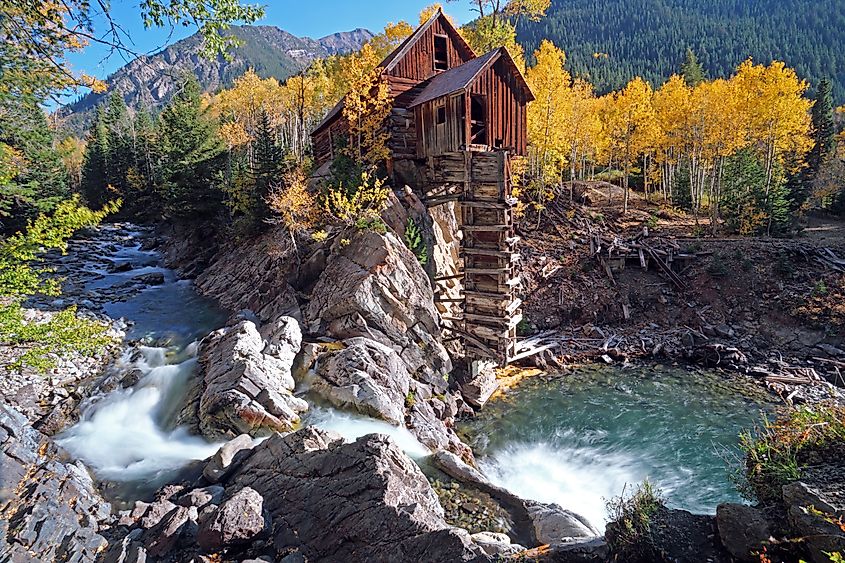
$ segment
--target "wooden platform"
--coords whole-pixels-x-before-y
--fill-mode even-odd
[[[426,203],[432,206],[449,200],[459,202],[462,237],[461,245],[463,294],[461,319],[448,319],[452,324],[447,329],[458,335],[463,342],[467,360],[492,360],[502,365],[509,363],[516,354],[516,328],[522,318],[521,309],[522,302],[517,295],[520,283],[519,270],[519,255],[516,248],[519,239],[514,233],[513,199],[508,153],[504,151],[487,152],[466,151],[429,158],[427,184],[432,196]]]

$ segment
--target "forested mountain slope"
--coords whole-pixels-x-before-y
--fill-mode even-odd
[[[89,120],[91,111],[104,97],[115,91],[120,92],[129,107],[154,109],[168,101],[173,95],[183,73],[191,72],[196,76],[204,90],[212,92],[231,85],[233,80],[252,67],[263,78],[272,77],[283,80],[307,67],[313,59],[358,50],[373,34],[363,29],[337,33],[318,39],[295,36],[274,26],[235,26],[230,31],[243,43],[231,51],[231,60],[227,61],[220,57],[210,60],[200,56],[201,38],[198,33],[175,43],[152,55],[140,57],[122,67],[107,79],[108,91],[104,94],[89,94],[63,109],[68,129],[81,132]]]
[[[833,79],[835,99],[841,103],[845,100],[845,5],[842,0],[552,0],[552,6],[544,20],[519,24],[518,37],[528,53],[533,52],[542,40],[548,38],[567,52],[569,66],[574,74],[589,78],[600,92],[622,87],[631,77],[639,75],[657,85],[680,67],[687,47],[693,49],[711,77],[728,75],[743,60],[751,56],[758,62],[767,63],[774,59],[783,60],[814,85],[825,75]]]

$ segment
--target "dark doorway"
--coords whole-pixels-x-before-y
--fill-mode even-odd
[[[449,69],[448,52],[448,37],[443,35],[434,35],[434,69],[437,71],[444,71]]]
[[[486,110],[486,99],[484,95],[474,94],[471,96],[470,111],[471,126],[470,129],[471,133],[470,144],[488,145]]]

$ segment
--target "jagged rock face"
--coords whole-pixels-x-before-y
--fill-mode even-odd
[[[253,453],[232,476],[230,483],[235,486],[251,486],[264,497],[265,506],[272,514],[275,542],[298,547],[308,561],[486,561],[486,555],[470,541],[468,534],[449,528],[443,517],[443,511],[434,492],[418,467],[385,435],[368,435],[348,445],[335,434],[309,428],[287,436],[273,436],[255,448]]]
[[[344,341],[345,349],[324,355],[319,362],[311,389],[339,408],[351,407],[361,413],[385,420],[395,425],[404,425],[405,402],[409,391],[411,378],[403,362],[393,349],[372,340],[364,338],[354,338]]]
[[[451,371],[451,362],[441,343],[438,317],[429,280],[416,258],[398,238],[389,232],[383,235],[370,231],[355,231],[347,245],[337,244],[312,292],[306,315],[311,333],[324,333],[338,339],[361,337],[369,338],[396,350],[412,376],[434,386],[438,392],[443,392],[446,386],[444,376]]]
[[[823,563],[831,559],[825,553],[845,552],[845,531],[837,524],[845,518],[845,469],[839,464],[822,464],[816,467],[805,470],[801,481],[788,484],[783,487],[783,501],[788,508],[787,514],[792,533],[797,537],[805,538],[806,547],[813,563]]]
[[[132,554],[155,555],[162,561],[189,561],[201,554],[225,553],[225,560],[241,561],[253,558],[317,562],[353,561],[384,562],[486,562],[494,560],[462,530],[448,526],[437,498],[422,472],[387,435],[368,435],[348,444],[339,435],[311,427],[286,435],[276,434],[253,448],[245,458],[235,460],[232,472],[218,485],[226,490],[223,496],[198,482],[194,490],[161,491],[157,502],[144,508],[148,512],[168,512],[146,530],[142,519],[126,523],[130,528],[121,542],[115,539],[107,556],[108,561],[131,560]],[[502,538],[485,538],[487,549],[501,553],[511,549]]]
[[[110,523],[110,506],[99,494],[85,468],[80,465],[62,463],[56,459],[58,452],[52,442],[28,425],[26,418],[12,408],[0,404],[0,515],[0,560],[20,562],[64,561],[93,562],[98,553],[108,545],[100,531]]]
[[[288,316],[301,320],[301,315],[295,289],[292,285],[297,283],[299,259],[291,242],[289,233],[279,229],[273,229],[246,245],[231,244],[216,254],[212,262],[196,279],[196,286],[201,293],[218,300],[224,308],[231,311],[251,310],[263,324],[282,316]]]
[[[253,322],[245,320],[233,326],[213,332],[201,342],[199,353],[200,372],[196,381],[195,402],[184,410],[196,412],[199,431],[204,435],[213,438],[231,438],[240,434],[265,435],[273,431],[291,431],[299,421],[299,414],[307,409],[307,403],[293,396],[294,383],[291,373],[291,366],[301,344],[301,334],[296,320],[285,318],[277,321],[268,332],[268,341],[264,340]]]

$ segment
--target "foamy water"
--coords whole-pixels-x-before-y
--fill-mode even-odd
[[[742,502],[733,484],[724,454],[737,446],[739,432],[759,421],[759,411],[767,406],[753,397],[744,397],[717,375],[665,370],[596,368],[548,382],[532,381],[498,401],[488,404],[476,418],[463,423],[481,467],[492,481],[527,499],[556,503],[585,517],[600,530],[608,520],[606,501],[630,491],[646,478],[663,492],[669,506],[697,513],[713,513],[720,502]]]
[[[430,450],[418,441],[407,428],[395,426],[383,421],[343,411],[312,405],[306,418],[306,424],[328,430],[336,432],[348,441],[353,441],[363,436],[374,433],[390,435],[400,448],[412,458],[420,458],[430,454]]]
[[[89,465],[100,478],[119,482],[154,480],[182,467],[191,461],[204,459],[214,454],[220,445],[189,434],[185,428],[166,429],[186,385],[196,366],[196,358],[190,357],[178,363],[168,363],[165,348],[140,348],[140,358],[134,361],[123,360],[125,369],[138,369],[144,374],[136,385],[127,389],[119,389],[97,399],[85,409],[79,422],[59,436],[58,443],[74,456]],[[187,351],[189,356],[196,351],[192,345]]]

